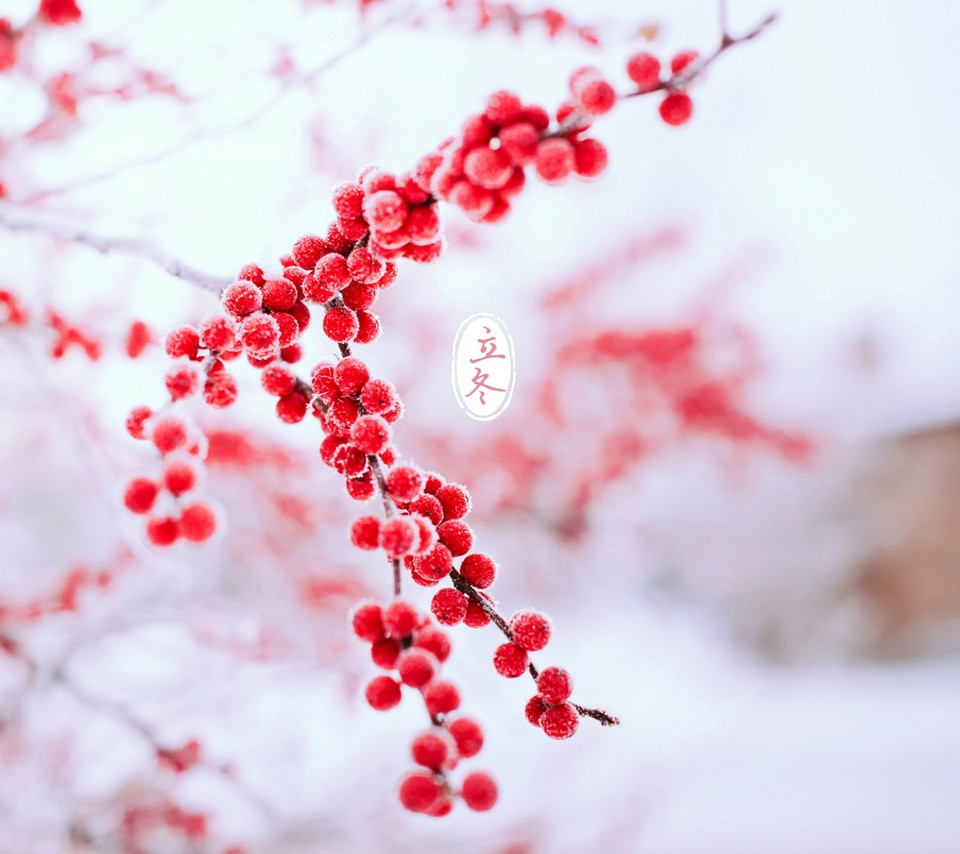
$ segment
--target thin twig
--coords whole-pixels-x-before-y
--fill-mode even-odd
[[[232,279],[207,273],[196,268],[167,253],[151,241],[137,237],[102,235],[75,224],[66,223],[22,213],[15,206],[0,203],[0,228],[11,232],[33,233],[83,246],[105,255],[114,253],[128,255],[155,264],[171,275],[210,292],[219,293]]]

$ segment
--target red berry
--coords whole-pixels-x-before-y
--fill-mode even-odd
[[[400,228],[403,224],[408,212],[408,206],[405,200],[396,192],[392,190],[379,190],[366,197],[363,201],[363,215],[374,230],[382,232],[391,232]]]
[[[370,343],[378,338],[380,331],[380,323],[379,318],[376,314],[363,310],[357,311],[358,330],[354,339],[357,344],[365,344]]]
[[[541,697],[538,695],[531,698],[527,703],[525,707],[525,715],[528,721],[533,725],[540,728],[542,717],[547,708]]]
[[[562,181],[574,170],[575,158],[573,146],[569,141],[563,138],[550,138],[539,143],[536,154],[535,164],[537,172],[544,180],[552,183]]]
[[[491,619],[485,610],[471,598],[468,603],[467,610],[464,619],[464,624],[469,627],[474,628],[480,628],[489,624]],[[493,602],[485,593],[478,594],[488,602]]]
[[[363,415],[356,420],[351,429],[351,438],[355,445],[363,452],[367,454],[378,454],[388,446],[392,432],[389,424],[380,415]]]
[[[441,789],[432,774],[424,772],[415,772],[407,775],[400,785],[399,798],[404,807],[413,812],[424,812],[430,809],[441,795]]]
[[[195,360],[198,356],[198,349],[200,345],[200,336],[196,329],[186,326],[172,330],[165,338],[165,352],[172,358],[184,357]]]
[[[364,550],[376,550],[379,544],[380,520],[375,516],[367,515],[359,518],[351,525],[351,540],[354,546]]]
[[[430,654],[421,650],[410,649],[403,652],[398,659],[397,666],[398,672],[402,682],[411,687],[420,688],[432,681],[436,671],[436,659]]]
[[[572,680],[569,674],[565,669],[557,667],[549,667],[541,671],[537,679],[537,688],[539,694],[547,704],[556,705],[563,703],[568,700],[572,692]]]
[[[153,545],[164,547],[171,545],[180,537],[180,523],[175,517],[163,517],[161,518],[155,518],[148,521],[146,532],[148,538]]]
[[[489,96],[484,113],[485,118],[494,125],[505,125],[516,121],[521,115],[523,108],[521,101],[514,93],[507,91],[498,91]]]
[[[496,578],[497,566],[493,559],[483,553],[474,553],[466,556],[461,563],[460,570],[461,575],[473,586],[481,589],[489,587]]]
[[[331,405],[340,397],[340,391],[335,379],[335,369],[333,365],[328,363],[318,363],[311,372],[311,384],[314,392],[324,404]]]
[[[237,345],[233,324],[229,319],[220,315],[215,315],[205,320],[200,327],[200,338],[203,346],[214,351],[223,351],[235,349]]]
[[[129,481],[124,493],[123,500],[126,507],[133,513],[142,514],[149,512],[153,506],[159,491],[157,484],[147,478],[139,477]]]
[[[501,675],[508,678],[516,678],[523,674],[527,668],[527,653],[523,648],[514,643],[509,642],[500,645],[495,652],[493,661],[496,671]]]
[[[264,274],[262,268],[254,264],[248,264],[242,268],[237,278],[244,281],[248,281],[258,286],[264,284]]]
[[[310,400],[305,395],[297,390],[279,399],[276,405],[276,412],[281,421],[292,424],[301,422],[306,414]]]
[[[671,71],[673,75],[678,75],[690,66],[699,56],[698,52],[691,50],[688,50],[679,52],[673,56],[670,63]]]
[[[468,514],[471,508],[471,501],[469,493],[464,486],[448,482],[436,491],[435,496],[443,508],[445,520],[459,519]]]
[[[442,663],[449,657],[451,650],[451,643],[446,633],[440,629],[432,626],[427,626],[418,631],[413,647],[424,649],[430,652]]]
[[[317,272],[312,272],[307,275],[302,284],[301,288],[304,299],[319,303],[325,303],[332,299],[338,292],[339,287],[335,287],[331,280],[324,280]]]
[[[579,725],[579,716],[575,708],[570,703],[562,703],[545,710],[540,720],[540,725],[548,737],[561,740],[571,737],[576,731]]]
[[[159,420],[153,425],[152,438],[154,444],[161,454],[167,454],[183,446],[187,440],[186,429],[182,421],[176,418],[168,417]]]
[[[292,308],[297,302],[299,298],[299,293],[295,284],[287,279],[276,279],[265,282],[262,291],[263,306],[269,309],[284,311]]]
[[[293,258],[298,266],[307,270],[313,269],[319,260],[327,250],[325,242],[318,235],[307,235],[302,237],[294,243],[292,251]]]
[[[323,287],[338,291],[349,284],[352,280],[348,267],[346,258],[336,252],[331,252],[320,259],[315,268],[315,277]]]
[[[404,600],[395,600],[383,610],[383,619],[385,628],[389,635],[396,637],[400,637],[408,635],[412,632],[419,622],[419,612],[412,604]]]
[[[365,696],[367,701],[372,708],[379,711],[386,711],[398,705],[401,699],[401,691],[400,684],[393,678],[384,675],[376,677],[369,682],[365,690]]]
[[[466,524],[459,520],[445,521],[438,526],[437,533],[439,539],[450,551],[453,556],[457,557],[469,552],[473,544],[473,537],[471,529]]]
[[[413,761],[420,765],[439,771],[449,757],[450,749],[449,741],[436,733],[426,731],[415,738],[411,746],[411,754]]]
[[[278,325],[279,331],[279,346],[281,349],[293,346],[299,338],[300,334],[300,327],[296,319],[292,314],[285,312],[275,311],[272,316]]]
[[[597,176],[606,168],[608,159],[607,150],[599,141],[590,138],[577,141],[574,146],[575,162],[575,170],[578,176],[589,178]]]
[[[146,438],[145,422],[154,414],[149,407],[143,406],[139,406],[131,410],[127,417],[125,425],[128,434],[133,438],[142,440]]]
[[[437,543],[427,553],[414,557],[413,562],[414,570],[421,576],[430,580],[438,580],[448,575],[452,568],[452,556],[450,550],[441,543]]]
[[[361,501],[369,500],[375,493],[375,488],[370,470],[368,469],[362,476],[354,478],[348,478],[346,482],[347,493],[356,500]]]
[[[382,275],[385,270],[384,261],[374,255],[366,247],[358,247],[351,252],[347,260],[349,274],[355,280],[363,284],[370,284],[377,281]]]
[[[259,310],[262,305],[262,294],[259,288],[251,282],[242,280],[229,285],[224,291],[221,298],[222,304],[227,313],[235,317],[242,317]]]
[[[209,375],[205,383],[203,393],[205,402],[209,405],[218,408],[225,408],[229,406],[237,399],[237,387],[235,379],[227,372]]]
[[[461,701],[458,689],[450,682],[437,680],[430,684],[424,692],[424,700],[427,711],[433,717],[447,714],[458,709]]]
[[[354,632],[358,638],[371,642],[375,642],[384,638],[385,630],[383,623],[383,610],[380,605],[372,602],[363,602],[356,606],[351,615],[351,624]]]
[[[364,193],[360,185],[355,183],[344,183],[335,188],[333,195],[333,206],[338,216],[346,219],[362,217],[363,212]]]
[[[178,496],[192,489],[196,483],[196,473],[192,466],[184,462],[173,462],[166,467],[163,476],[164,487],[174,496]]]
[[[475,811],[486,811],[492,808],[497,800],[498,792],[496,784],[490,775],[483,772],[473,772],[463,779],[461,794],[464,801],[469,808]]]
[[[646,52],[641,52],[634,55],[628,60],[627,69],[627,74],[638,86],[641,91],[648,91],[653,89],[659,84],[661,67],[660,62],[654,55]]]
[[[251,355],[259,359],[268,359],[277,355],[279,348],[280,330],[276,320],[272,316],[264,314],[254,314],[245,318],[240,328],[240,339],[246,351]]]
[[[509,157],[512,162],[521,166],[531,163],[535,157],[539,140],[539,135],[536,128],[528,122],[518,122],[502,130],[499,136],[500,142],[500,150]]]
[[[207,505],[200,503],[193,503],[182,510],[180,521],[180,527],[183,537],[189,541],[198,543],[209,539],[216,530],[216,518],[214,513]]]
[[[358,282],[354,282],[342,290],[341,295],[344,305],[354,311],[358,311],[370,309],[375,303],[379,295],[378,291],[374,287],[362,284]]]
[[[281,365],[273,364],[264,369],[261,374],[261,385],[267,393],[276,397],[284,397],[292,392],[296,386],[296,377],[292,371]]]
[[[390,670],[394,669],[402,649],[399,641],[393,638],[383,638],[383,639],[373,642],[371,648],[371,658],[374,664],[384,669]]]
[[[692,101],[686,93],[680,92],[675,92],[666,96],[660,105],[659,110],[662,120],[672,126],[679,126],[684,124],[691,118],[693,107]]]
[[[387,490],[395,500],[404,503],[411,502],[419,495],[423,488],[424,480],[422,472],[411,466],[399,466],[392,469],[387,475],[386,480]]]
[[[334,469],[346,477],[351,478],[359,477],[367,470],[368,462],[366,455],[350,443],[342,443],[333,453],[331,461]],[[396,537],[395,531],[391,536]]]
[[[542,650],[548,643],[551,632],[550,619],[541,613],[531,610],[517,612],[510,620],[510,628],[515,642],[524,649],[530,652]]]
[[[443,519],[443,511],[439,501],[433,495],[422,494],[411,502],[408,509],[411,514],[418,514],[428,519],[435,526],[439,524]],[[389,488],[389,476],[388,478],[388,490]]]
[[[356,336],[359,329],[359,323],[356,313],[350,309],[343,307],[335,307],[330,309],[325,313],[323,321],[323,330],[327,337],[338,343],[345,343],[353,340]]]
[[[404,229],[412,242],[419,244],[428,244],[435,241],[440,231],[440,222],[438,214],[433,206],[420,206],[412,209],[405,224]],[[381,289],[390,286],[395,275],[388,280],[387,276],[382,277],[375,285]]]
[[[431,610],[437,621],[444,625],[455,625],[462,622],[467,612],[468,598],[463,594],[452,588],[446,588],[435,593],[431,605]]]
[[[450,722],[448,726],[448,731],[454,740],[460,757],[467,758],[473,757],[479,753],[484,743],[483,732],[479,724],[470,718],[463,717]]]
[[[184,399],[192,395],[196,392],[199,380],[197,372],[193,366],[180,364],[173,367],[168,371],[165,380],[165,385],[173,401]]]
[[[488,189],[497,189],[505,184],[512,175],[512,163],[510,157],[504,152],[498,149],[493,149],[484,146],[473,149],[466,156],[464,162],[464,172],[468,179],[475,184]]]
[[[615,105],[617,98],[615,90],[607,81],[600,79],[593,79],[583,85],[578,94],[578,99],[584,112],[592,116],[597,116],[607,113]]]

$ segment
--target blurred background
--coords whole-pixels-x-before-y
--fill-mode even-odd
[[[385,334],[362,355],[399,389],[408,407],[396,440],[407,457],[472,489],[477,540],[502,566],[494,592],[506,613],[533,604],[554,616],[555,640],[537,660],[571,669],[578,699],[621,716],[617,730],[584,725],[570,742],[549,742],[523,719],[530,686],[497,677],[489,663],[498,635],[455,628],[447,670],[488,739],[474,766],[495,773],[502,797],[495,811],[433,820],[403,812],[394,792],[423,717],[410,703],[382,716],[361,699],[373,667],[345,620],[356,599],[391,593],[383,567],[348,544],[357,506],[318,460],[315,424],[279,425],[250,368],[232,410],[194,412],[210,439],[206,491],[222,505],[228,530],[205,547],[152,551],[120,502],[124,482],[153,461],[122,427],[132,405],[161,403],[166,359],[156,344],[134,361],[123,353],[130,322],[141,319],[156,334],[214,311],[217,300],[145,262],[6,227],[14,216],[148,239],[194,267],[228,277],[249,261],[271,266],[300,234],[326,229],[331,187],[372,161],[400,172],[450,134],[499,87],[553,109],[563,98],[571,69],[593,63],[624,88],[626,59],[636,51],[712,50],[719,37],[717,4],[708,0],[567,0],[558,16],[533,3],[167,1],[82,3],[81,23],[32,32],[16,66],[0,75],[0,283],[41,319],[51,306],[97,344],[99,358],[77,345],[55,360],[49,322],[0,332],[0,852],[569,852],[910,854],[960,851],[960,168],[955,3],[729,1],[734,35],[776,10],[781,18],[763,37],[725,53],[693,90],[694,118],[680,130],[659,121],[655,97],[626,102],[595,125],[611,163],[599,180],[549,187],[533,179],[504,224],[480,227],[446,207],[447,257],[427,268],[407,264],[379,304]],[[491,423],[469,420],[450,389],[450,349],[461,321],[481,311],[503,318],[517,347],[517,387],[508,410]],[[185,748],[196,740],[203,761],[186,774],[154,747]],[[334,354],[314,329],[304,337],[307,365]],[[34,15],[34,2],[10,0],[0,10],[17,27]]]

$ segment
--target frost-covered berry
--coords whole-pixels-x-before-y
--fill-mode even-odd
[[[481,628],[489,624],[491,619],[488,613],[476,602],[471,599],[468,601],[467,611],[464,618],[464,624],[469,627],[474,628]],[[478,594],[492,604],[492,600],[482,592]]]
[[[146,438],[146,421],[153,415],[153,411],[149,407],[143,406],[139,406],[132,409],[128,415],[125,424],[126,429],[128,434],[133,438],[142,440]]]
[[[241,280],[229,285],[224,291],[221,299],[223,307],[227,313],[235,317],[243,317],[259,310],[262,305],[262,294],[259,288],[251,282]]]
[[[473,544],[473,537],[471,529],[466,524],[459,520],[441,522],[437,529],[438,538],[450,551],[454,557],[463,555],[470,551]]]
[[[379,317],[371,311],[361,310],[357,312],[358,329],[354,341],[359,344],[366,344],[376,340],[380,333],[381,328]]]
[[[196,483],[196,472],[190,464],[180,461],[176,461],[169,464],[163,472],[163,485],[173,496],[178,496],[192,489]]]
[[[659,113],[664,122],[672,126],[679,126],[684,124],[690,119],[693,109],[692,99],[685,92],[673,92],[665,97],[659,107]]]
[[[353,340],[356,336],[359,329],[359,323],[356,312],[346,307],[335,307],[330,309],[325,313],[322,325],[325,335],[333,341],[339,343],[345,343]]]
[[[339,218],[351,219],[361,217],[363,213],[364,193],[359,184],[350,182],[341,184],[336,187],[333,194],[333,206]]]
[[[413,812],[425,812],[432,807],[441,794],[440,786],[432,774],[424,772],[415,772],[407,775],[402,781],[399,791],[399,798],[404,807]]]
[[[562,181],[573,171],[575,164],[574,148],[570,142],[563,138],[549,138],[538,144],[535,160],[535,166],[538,173],[545,181],[553,183]]]
[[[576,731],[579,725],[579,716],[575,708],[569,702],[547,708],[540,719],[540,725],[547,736],[551,738],[561,740],[571,737]]]
[[[525,707],[525,715],[528,721],[533,725],[540,728],[542,717],[547,708],[541,697],[538,695],[530,698]]]
[[[297,384],[296,377],[292,371],[282,365],[272,363],[261,372],[261,385],[267,393],[276,397],[284,397],[293,392]]]
[[[365,698],[372,708],[379,711],[386,711],[398,705],[401,699],[401,691],[400,684],[393,678],[384,675],[375,677],[367,684],[365,691]]]
[[[123,501],[128,510],[137,514],[145,514],[151,510],[159,492],[157,484],[148,478],[136,477],[129,482],[124,492]]]
[[[419,622],[419,612],[412,604],[404,600],[394,600],[383,610],[383,618],[384,626],[389,635],[396,637],[400,637],[408,635],[412,632]]]
[[[506,125],[516,120],[521,116],[523,109],[522,103],[517,95],[509,91],[501,90],[490,94],[484,112],[484,116],[492,125]]]
[[[167,355],[173,358],[185,357],[189,359],[197,359],[200,342],[199,332],[191,326],[183,326],[170,331],[165,338],[164,346]]]
[[[490,809],[496,804],[498,793],[496,783],[490,775],[484,772],[473,772],[464,778],[461,789],[461,795],[465,803],[473,811],[486,811]]]
[[[276,412],[281,421],[288,423],[299,423],[305,417],[309,404],[309,400],[306,395],[298,391],[294,391],[278,400],[276,406]]]
[[[214,513],[208,505],[199,502],[187,506],[182,509],[180,520],[180,530],[183,537],[191,542],[197,543],[204,542],[212,536],[216,529],[216,518]]]
[[[340,397],[340,391],[335,379],[335,367],[329,363],[318,363],[311,372],[311,385],[314,392],[322,402],[329,406]]]
[[[449,657],[451,650],[451,643],[446,633],[440,629],[432,626],[426,626],[418,631],[413,647],[424,649],[430,652],[442,663]]]
[[[152,432],[152,441],[159,452],[165,455],[183,446],[187,440],[187,434],[185,426],[181,420],[171,417],[167,417],[158,420],[154,425]]]
[[[323,287],[331,289],[336,292],[347,286],[352,280],[348,267],[346,258],[337,253],[329,253],[321,258],[315,268],[315,277]]]
[[[436,770],[440,770],[449,757],[450,751],[450,744],[448,739],[434,732],[427,732],[419,735],[415,738],[411,746],[411,757],[415,763]]]
[[[570,81],[571,91],[584,112],[591,116],[599,116],[609,111],[616,104],[616,92],[610,84],[602,78],[598,70],[591,68],[576,71]]]
[[[464,172],[468,179],[475,184],[487,189],[497,189],[503,186],[512,175],[513,165],[509,156],[499,149],[492,149],[488,147],[478,147],[469,152],[464,159]]]
[[[499,674],[508,678],[516,678],[523,674],[527,668],[527,653],[523,648],[514,643],[507,642],[497,647],[493,659],[494,667]]]
[[[397,662],[397,669],[402,682],[411,687],[420,688],[430,683],[436,673],[436,659],[429,653],[423,650],[409,649],[401,654]]]
[[[383,621],[383,609],[379,604],[371,602],[362,602],[355,607],[351,615],[351,625],[356,637],[371,642],[375,642],[384,638],[385,632]]]
[[[348,494],[357,501],[365,501],[373,497],[376,491],[369,468],[362,476],[355,478],[348,478],[346,482],[346,486]]]
[[[567,701],[572,693],[572,680],[569,674],[565,669],[557,667],[549,667],[541,671],[537,679],[538,692],[545,702],[552,705],[556,705]]]
[[[447,681],[438,680],[431,683],[424,691],[424,700],[426,708],[429,714],[434,717],[447,714],[454,711],[459,707],[461,700],[459,692],[455,685]]]
[[[435,545],[436,539],[435,527],[426,518],[419,516],[411,516],[417,526],[419,533],[418,542],[415,551],[418,554],[422,554],[428,551]]]
[[[444,520],[460,519],[468,514],[472,506],[470,496],[466,488],[458,484],[448,483],[439,488],[434,495],[442,506],[444,513]]]
[[[629,58],[627,65],[627,73],[631,80],[636,83],[640,91],[648,91],[658,87],[660,80],[661,63],[657,57],[647,52],[640,52]]]
[[[483,731],[479,724],[471,718],[464,717],[451,721],[448,725],[448,731],[455,741],[459,757],[469,758],[478,754],[482,748],[484,742]]]
[[[327,250],[325,242],[318,235],[305,235],[295,242],[292,249],[292,256],[298,266],[308,270],[314,268],[318,261]]]
[[[439,623],[450,626],[462,622],[467,613],[468,599],[464,594],[452,588],[446,588],[435,593],[431,605],[431,611]]]
[[[206,403],[216,408],[225,408],[229,406],[236,400],[238,391],[235,379],[229,374],[225,372],[209,375],[204,385],[203,396]]]
[[[199,331],[201,343],[204,347],[218,352],[236,349],[237,343],[233,324],[229,319],[221,315],[215,315],[208,318],[201,323]]]
[[[394,190],[379,190],[372,193],[363,200],[363,215],[375,230],[381,232],[391,232],[397,230],[404,224],[408,211],[408,203]]]
[[[474,553],[466,556],[461,563],[460,572],[466,581],[476,588],[484,589],[490,586],[496,578],[497,566],[493,559],[483,553]]]
[[[371,284],[377,281],[383,274],[385,270],[385,263],[368,249],[364,247],[356,247],[347,258],[348,272],[354,280],[363,284]]]
[[[360,477],[368,468],[368,460],[366,455],[350,443],[343,443],[332,454],[331,462],[335,470],[349,478]],[[396,531],[390,535],[396,538]]]
[[[424,480],[422,472],[411,466],[397,466],[388,473],[386,479],[387,490],[395,500],[404,503],[410,502],[417,498],[423,488]]]
[[[247,352],[257,358],[266,359],[274,357],[279,350],[280,330],[276,319],[272,316],[264,314],[255,314],[245,318],[241,325],[240,332],[240,340]]]
[[[380,521],[376,516],[366,515],[355,520],[351,527],[351,540],[354,546],[364,550],[376,550],[379,546]]]
[[[360,401],[366,411],[373,414],[381,414],[392,408],[397,403],[397,396],[391,384],[383,380],[377,379],[372,379],[365,383],[360,393]]]
[[[443,519],[443,510],[438,500],[432,495],[422,494],[415,498],[410,504],[408,509],[411,514],[418,514],[428,519],[435,526],[439,524]]]
[[[354,444],[363,452],[367,454],[378,454],[388,446],[392,432],[389,424],[379,415],[363,415],[356,420],[351,429],[351,438]]]
[[[516,613],[511,619],[509,625],[515,642],[524,649],[530,652],[538,651],[544,648],[550,639],[551,625],[548,617],[541,613],[533,610],[526,610]]]
[[[199,378],[196,370],[193,366],[180,364],[172,367],[168,372],[165,378],[165,385],[172,401],[182,400],[194,394],[198,388]]]
[[[178,519],[174,517],[151,518],[147,524],[146,533],[149,540],[153,545],[163,547],[171,545],[180,537],[180,524]]]
[[[334,380],[341,393],[345,395],[354,395],[361,391],[369,379],[369,370],[363,361],[354,357],[348,357],[340,361],[334,368]]]
[[[267,280],[262,289],[262,299],[264,307],[273,310],[285,311],[290,309],[297,303],[299,296],[296,284],[286,279]]]
[[[390,558],[400,557],[413,551],[416,545],[419,533],[415,524],[410,519],[400,518],[398,519],[389,519],[380,526],[380,546]]]
[[[258,286],[262,285],[265,281],[263,269],[255,264],[248,264],[243,267],[237,276],[238,280],[248,281]]]
[[[426,579],[433,580],[438,580],[450,574],[452,567],[452,556],[450,550],[441,543],[437,543],[428,551],[424,554],[415,556],[413,560],[413,568],[416,573]]]

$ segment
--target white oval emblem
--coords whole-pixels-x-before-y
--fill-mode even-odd
[[[490,420],[501,414],[509,404],[515,382],[515,357],[512,339],[504,323],[492,314],[482,313],[470,317],[461,324],[454,342],[453,352],[452,381],[456,397],[461,407],[473,418],[479,420]]]

